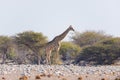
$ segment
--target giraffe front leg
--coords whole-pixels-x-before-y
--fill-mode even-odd
[[[48,63],[48,52],[46,50],[45,54],[46,52],[46,61],[45,61],[47,65]]]
[[[51,64],[50,56],[51,52],[52,51],[47,51],[46,56],[46,62],[47,66],[49,64]]]
[[[51,50],[48,55],[48,64],[51,65]]]
[[[46,54],[46,64],[48,64],[48,56]]]
[[[48,60],[50,66],[51,64],[51,60],[49,55]]]
[[[57,64],[59,64],[59,52],[60,48],[59,46],[56,50],[56,54],[55,54],[56,56],[55,59],[56,57],[55,62]]]

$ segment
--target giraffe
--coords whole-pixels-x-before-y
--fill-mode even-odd
[[[58,55],[60,48],[60,44],[61,40],[63,40],[68,33],[70,31],[74,31],[73,27],[70,25],[63,33],[57,36],[51,41],[45,44],[44,48],[45,50],[46,58],[46,62],[47,64],[51,64],[51,59],[50,61],[51,53],[54,49]]]

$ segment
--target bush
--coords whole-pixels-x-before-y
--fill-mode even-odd
[[[78,46],[70,42],[62,42],[61,45],[60,51],[61,59],[64,61],[70,60],[74,60],[79,54],[81,50],[82,49]]]
[[[72,35],[73,42],[81,47],[83,47],[87,46],[92,45],[102,40],[109,38],[111,38],[111,36],[107,35],[102,31],[97,32],[95,31],[86,31],[82,33],[77,32],[79,33],[76,33],[73,37]]]
[[[119,56],[120,58],[120,53],[119,55],[120,51],[120,38],[110,38],[112,39],[107,39],[95,44],[96,45],[94,45],[87,47],[84,48],[79,56],[79,59],[78,57],[77,62],[82,61],[80,60],[84,60],[88,62],[94,62],[94,64],[100,64],[98,65],[108,64],[106,65],[111,64],[115,61],[114,60],[118,59]]]

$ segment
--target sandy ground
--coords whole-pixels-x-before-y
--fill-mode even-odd
[[[57,76],[50,74],[52,75],[43,75],[45,76],[38,74],[34,74],[30,76],[25,76],[27,77],[24,76],[24,79],[23,78],[23,76],[19,75],[21,74],[10,74],[8,75],[0,75],[0,80],[1,80],[114,80],[118,77],[114,75],[106,75],[102,76],[98,75],[86,75],[88,74],[84,75],[79,75],[78,77],[78,75],[64,76]]]
[[[100,74],[87,74],[81,75],[83,74],[79,75],[69,75],[67,76],[63,75],[65,76],[61,75],[57,75],[59,76],[52,74],[47,74],[43,73],[41,74],[33,70],[31,71],[31,75],[27,76],[25,76],[22,74],[21,74],[19,70],[18,71],[10,73],[11,74],[4,74],[0,75],[0,80],[120,80],[120,75],[119,73],[114,73],[116,72],[109,74],[106,73],[102,75]],[[118,78],[119,78],[119,79],[115,79]]]

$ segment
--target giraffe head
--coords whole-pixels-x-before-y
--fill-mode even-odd
[[[71,24],[69,27],[69,30],[75,31],[72,26]]]

